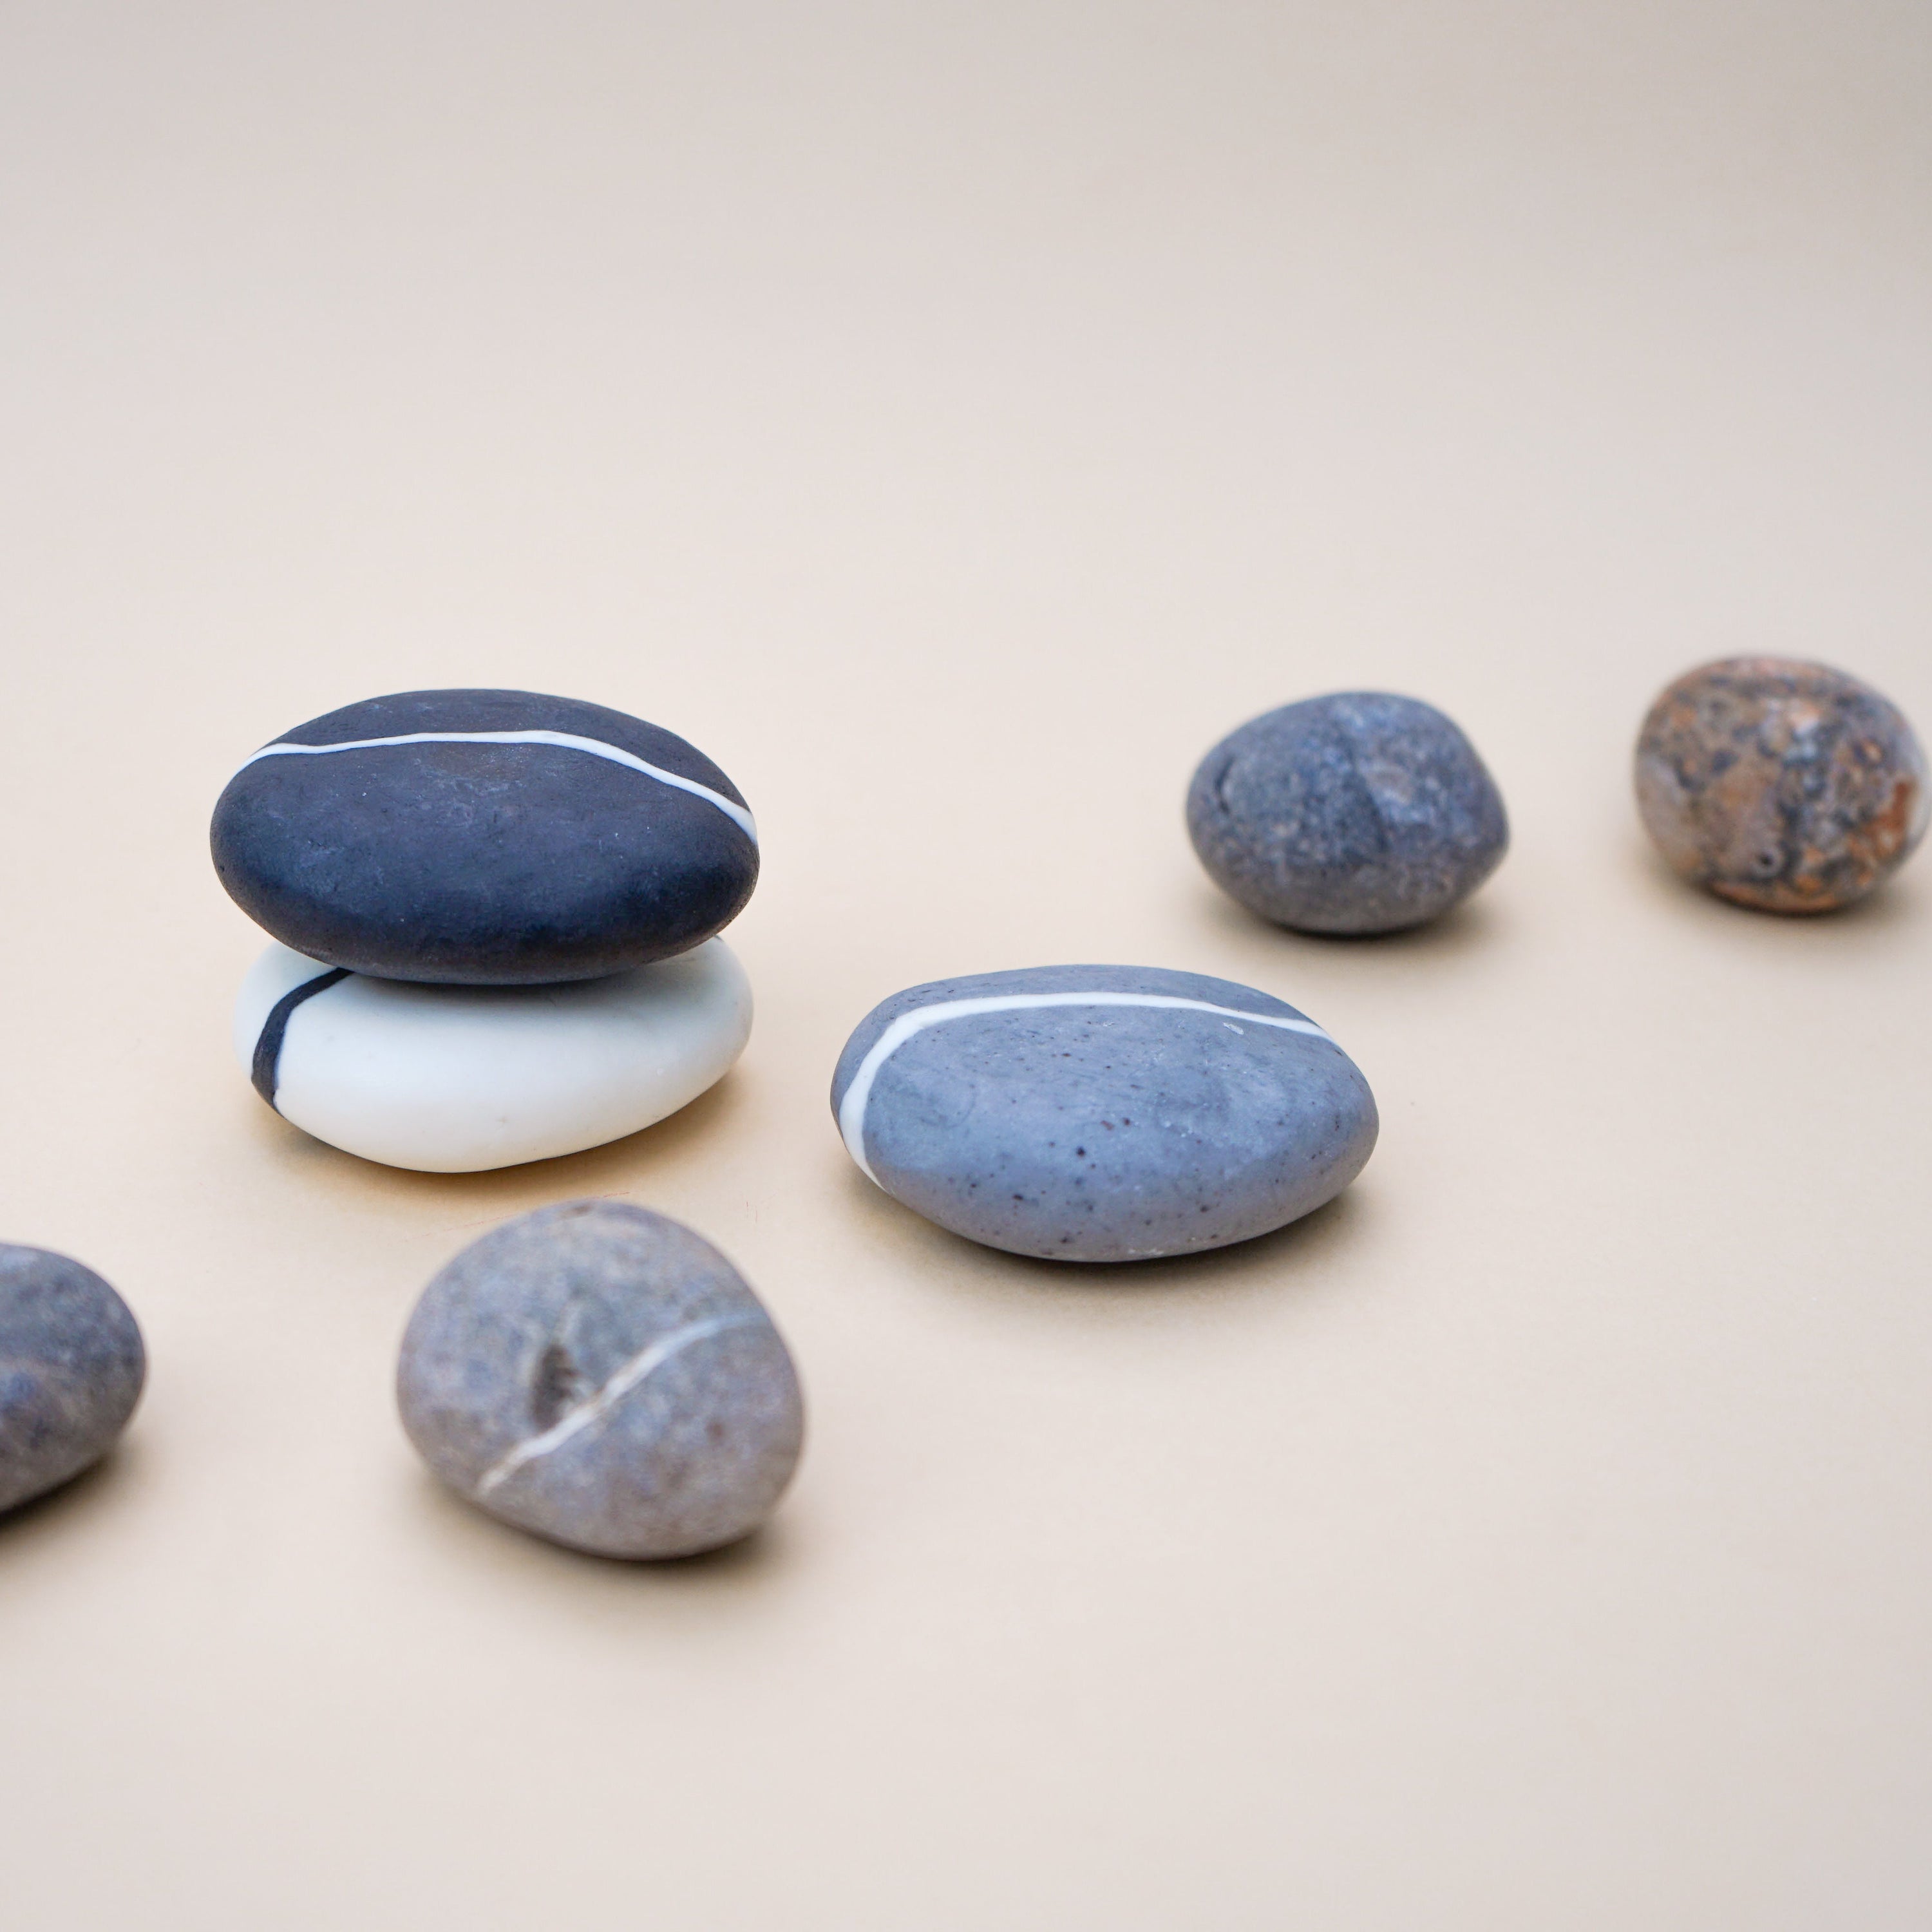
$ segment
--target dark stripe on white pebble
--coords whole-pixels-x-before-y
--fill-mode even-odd
[[[256,1090],[272,1108],[276,1106],[279,1058],[288,1022],[294,1011],[304,1002],[349,976],[348,969],[335,968],[301,984],[280,998],[270,1010],[256,1044],[251,1064],[251,1080]]]

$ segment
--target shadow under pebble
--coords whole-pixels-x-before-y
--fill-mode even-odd
[[[892,1198],[848,1166],[841,1180],[850,1206],[866,1222],[865,1236],[895,1250],[916,1288],[1086,1299],[1196,1294],[1276,1296],[1316,1292],[1327,1280],[1328,1265],[1346,1244],[1360,1241],[1376,1213],[1372,1187],[1356,1184],[1316,1210],[1279,1228],[1247,1240],[1188,1255],[1110,1262],[1066,1262],[1015,1254],[984,1246],[929,1222]]]
[[[1625,868],[1649,906],[1698,921],[1705,932],[1732,931],[1747,940],[1760,935],[1798,934],[1795,944],[1810,944],[1866,941],[1903,934],[1922,914],[1926,894],[1924,881],[1909,869],[1842,908],[1817,914],[1767,911],[1734,903],[1681,877],[1648,840],[1634,832],[1624,842]]]
[[[729,1544],[688,1556],[646,1560],[615,1557],[574,1549],[497,1521],[461,1498],[424,1468],[416,1468],[412,1506],[422,1517],[424,1543],[442,1543],[457,1560],[513,1565],[526,1574],[535,1570],[578,1580],[637,1580],[634,1586],[690,1595],[762,1587],[780,1574],[790,1561],[791,1543],[782,1515]]]
[[[133,1487],[141,1453],[138,1444],[123,1442],[100,1460],[50,1491],[28,1499],[0,1515],[0,1563],[10,1554],[26,1551],[44,1538],[80,1525],[116,1504]]]
[[[1312,933],[1274,924],[1202,882],[1193,896],[1196,911],[1222,938],[1250,947],[1258,940],[1281,946],[1285,961],[1304,947],[1327,954],[1445,959],[1461,958],[1496,942],[1505,922],[1493,898],[1479,894],[1431,920],[1392,932],[1359,934]]]
[[[526,1206],[581,1196],[622,1196],[654,1172],[697,1156],[710,1143],[730,1134],[747,1096],[744,1081],[735,1070],[672,1115],[620,1140],[552,1159],[472,1172],[440,1173],[389,1167],[330,1147],[257,1107],[257,1131],[276,1142],[270,1157],[289,1165],[334,1171],[413,1202],[441,1198],[468,1216],[449,1222],[452,1232],[490,1226]]]

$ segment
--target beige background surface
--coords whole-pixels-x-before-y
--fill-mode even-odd
[[[0,4],[0,640],[4,652],[0,1235],[74,1252],[122,1288],[148,1330],[151,1388],[124,1450],[99,1474],[0,1526],[0,1916],[12,1928],[1556,1928],[1898,1932],[1932,1923],[1932,1303],[1926,1258],[1932,860],[1850,916],[1788,924],[1706,903],[1663,878],[1634,826],[1627,749],[1653,689],[1686,664],[1744,647],[1821,655],[1862,672],[1931,726],[1932,13],[1918,3],[1329,0],[1329,4]],[[742,784],[765,830],[766,879],[733,934],[761,1004],[740,1070],[674,1123],[598,1153],[485,1178],[387,1172],[306,1142],[265,1112],[229,1058],[228,1003],[259,940],[211,875],[206,815],[237,758],[292,722],[373,692],[446,682],[529,684],[628,707],[692,736]],[[1286,1234],[1201,1262],[1072,1273],[974,1250],[870,1191],[841,1150],[824,1091],[845,1033],[879,997],[932,976],[1069,959],[1150,962],[1238,977],[1305,1006],[1358,1056],[1382,1103],[1382,1148],[1340,1205]],[[722,1558],[656,1570],[572,1558],[470,1514],[417,1467],[392,1415],[392,1355],[414,1294],[455,1249],[513,1211],[595,1191],[685,1217],[736,1258],[793,1341],[813,1406],[802,1474],[770,1532]],[[1368,684],[1449,707],[1491,759],[1516,826],[1507,866],[1461,916],[1386,944],[1324,944],[1265,930],[1215,896],[1178,825],[1193,761],[1235,722],[1294,695]]]

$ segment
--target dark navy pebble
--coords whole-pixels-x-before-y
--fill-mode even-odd
[[[993,1247],[1047,1259],[1110,1262],[1186,1253],[1248,1239],[1304,1216],[1341,1191],[1365,1164],[1377,1136],[1378,1112],[1366,1080],[1346,1053],[1298,1010],[1264,992],[1196,974],[1117,965],[1072,965],[986,974],[908,988],[878,1006],[850,1036],[832,1078],[832,1108],[853,1159],[890,1196],[940,1226]]]
[[[1368,934],[1407,928],[1442,914],[1474,890],[1502,862],[1509,839],[1505,808],[1496,784],[1468,739],[1451,720],[1426,704],[1398,695],[1357,692],[1310,699],[1270,712],[1239,728],[1207,755],[1196,772],[1186,801],[1186,826],[1202,862],[1217,884],[1240,902],[1274,923],[1322,934]]]
[[[214,865],[225,887],[253,919],[289,947],[328,964],[380,977],[450,984],[521,985],[599,977],[688,951],[720,931],[748,900],[758,873],[758,846],[742,797],[718,766],[676,735],[619,712],[577,700],[510,690],[451,690],[404,693],[349,706],[295,728],[246,761],[220,796],[211,830]],[[490,734],[535,733],[552,736],[496,742]]]
[[[102,1457],[118,1438],[136,1406],[145,1378],[145,1353],[139,1328],[125,1304],[106,1282],[82,1264],[56,1253],[28,1246],[0,1244],[0,1510],[7,1510],[69,1480]]]

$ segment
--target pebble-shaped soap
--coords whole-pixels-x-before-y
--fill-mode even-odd
[[[303,955],[359,973],[423,982],[499,986],[550,982],[609,974],[687,951],[723,928],[752,895],[759,856],[752,818],[736,788],[711,760],[670,731],[597,704],[513,690],[458,689],[408,692],[357,703],[295,728],[245,760],[218,800],[211,831],[214,866],[229,893],[269,934]]]
[[[573,1153],[632,1134],[680,1108],[718,1081],[742,1054],[752,1024],[752,991],[741,966],[721,938],[676,957],[598,980],[530,988],[432,987],[355,974],[272,944],[246,976],[234,1014],[234,1050],[261,1096],[295,1126],[344,1150],[392,1166],[446,1173],[489,1169]]]
[[[136,1407],[145,1379],[146,1355],[138,1325],[124,1301],[103,1279],[79,1263],[54,1252],[24,1246],[0,1244],[0,1511],[8,1509],[68,1480],[96,1462],[113,1445]]]
[[[722,1254],[686,1226],[640,1207],[592,1198],[546,1207],[507,1223],[465,1249],[430,1282],[410,1318],[402,1346],[397,1389],[408,1436],[437,1475],[458,1493],[504,1521],[572,1547],[616,1557],[657,1559],[691,1555],[742,1538],[766,1518],[792,1476],[803,1438],[802,1400],[789,1352],[761,1303]]]
[[[1367,1083],[1348,1056],[1312,1020],[1273,995],[1231,982],[1184,972],[1115,965],[1067,965],[986,974],[911,988],[880,1004],[851,1035],[833,1075],[832,1108],[851,1158],[886,1192],[930,1220],[977,1242],[1022,1255],[1072,1262],[1112,1262],[1192,1252],[1247,1239],[1297,1220],[1340,1192],[1366,1162],[1377,1136],[1378,1113]]]
[[[1856,678],[1817,662],[1753,656],[1712,662],[1681,676],[1658,697],[1642,724],[1636,754],[1635,784],[1642,820],[1667,860],[1684,878],[1738,904],[1782,914],[1829,911],[1863,896],[1903,863],[1924,836],[1932,806],[1925,752],[1904,716],[1886,698]]]
[[[1496,784],[1467,736],[1442,712],[1412,698],[1352,692],[1305,700],[1264,714],[1239,728],[1210,752],[1196,771],[1185,805],[1188,832],[1205,870],[1233,898],[1274,923],[1318,934],[1370,935],[1412,927],[1444,913],[1479,886],[1500,864],[1509,842],[1506,811]]]

